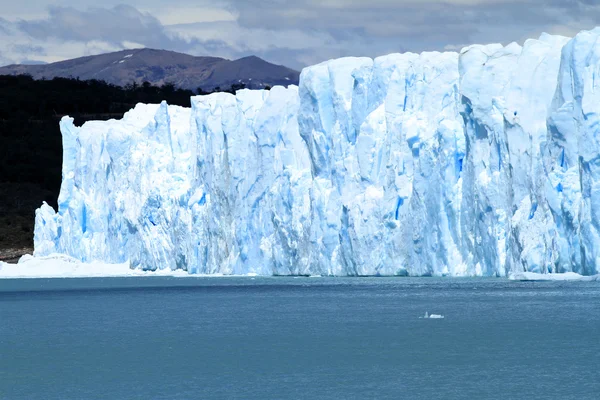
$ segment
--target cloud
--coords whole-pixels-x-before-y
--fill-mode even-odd
[[[16,24],[23,32],[36,39],[41,40],[48,38],[54,38],[59,40],[83,42],[98,41],[119,45],[125,41],[144,43],[149,46],[159,47],[172,46],[171,39],[165,34],[164,27],[156,18],[148,13],[143,13],[130,6],[120,5],[110,9],[92,8],[85,11],[80,11],[73,8],[63,7],[49,7],[49,15],[47,19],[28,21],[21,21]]]
[[[349,36],[345,38],[336,37],[327,32],[296,29],[265,29],[260,27],[250,28],[240,26],[236,21],[223,21],[217,22],[186,24],[169,26],[167,31],[174,36],[192,43],[200,37],[203,41],[198,44],[206,50],[208,42],[219,43],[219,48],[214,46],[211,50],[216,51],[218,55],[230,58],[236,58],[251,55],[258,55],[270,61],[298,68],[334,57],[349,55],[358,48],[362,39],[357,36]]]
[[[11,63],[20,63],[34,56],[36,60],[48,62],[136,47],[145,47],[188,52],[193,51],[203,54],[212,54],[214,50],[228,49],[227,45],[218,39],[202,40],[196,37],[183,38],[176,32],[170,31],[155,17],[149,13],[140,11],[134,7],[123,5],[118,5],[112,8],[90,8],[84,11],[68,7],[50,7],[46,18],[40,19],[11,21],[0,19],[0,63],[4,65]]]
[[[206,24],[196,24],[197,37],[206,37],[208,31],[218,35],[234,49],[268,55],[277,61],[297,66],[315,63],[330,58],[353,55],[373,57],[393,52],[459,49],[463,44],[500,42],[506,44],[515,41],[522,42],[528,38],[536,38],[543,32],[555,34],[572,34],[581,30],[593,28],[600,17],[600,7],[596,0],[352,0],[228,0],[226,4],[231,13],[238,17],[225,29],[212,29]],[[172,27],[173,32],[190,28]]]
[[[442,1],[430,0],[293,0],[244,0],[235,2],[239,16],[238,21],[241,26],[252,28],[261,27],[269,29],[296,28],[321,30],[334,34],[338,32],[355,32],[366,38],[370,38],[375,44],[376,49],[382,44],[394,41],[411,50],[440,49],[457,43],[490,42],[508,42],[522,39],[523,35],[535,32],[534,36],[558,24],[575,26],[579,30],[593,27],[600,16],[597,0],[449,0]]]
[[[326,32],[305,32],[299,29],[283,29],[243,28],[233,18],[232,9],[219,13],[212,9],[209,16],[204,15],[205,22],[186,24],[165,25],[149,12],[143,12],[131,6],[119,5],[112,8],[93,7],[83,11],[70,7],[50,7],[46,18],[30,20],[7,21],[3,19],[0,24],[0,64],[18,63],[33,59],[48,62],[135,47],[146,47],[179,51],[197,55],[211,55],[234,59],[253,54],[264,57],[270,61],[298,68],[310,63],[334,56],[344,55],[337,50],[342,42]],[[178,13],[171,13],[167,19],[173,20]],[[349,52],[350,42],[346,41],[346,47]]]
[[[523,41],[527,38],[539,36],[542,32],[571,35],[581,30],[593,28],[600,17],[600,6],[596,0],[372,0],[207,0],[180,0],[166,9],[163,0],[132,0],[135,6],[114,4],[107,0],[111,7],[93,7],[85,9],[66,6],[46,8],[45,17],[39,17],[39,10],[31,10],[35,18],[15,20],[0,20],[0,64],[28,60],[51,61],[140,46],[173,50],[198,55],[207,55],[235,58],[254,54],[273,62],[297,68],[332,58],[351,55],[372,57],[393,52],[436,50],[456,50],[466,43],[479,43]],[[12,14],[26,15],[13,5]],[[92,0],[81,0],[80,4],[95,4]],[[36,4],[42,2],[51,0],[36,0]]]

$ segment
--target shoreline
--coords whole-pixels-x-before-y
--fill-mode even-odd
[[[190,273],[185,270],[170,270],[166,269],[153,271],[136,268],[132,268],[129,262],[117,264],[112,264],[95,261],[86,263],[69,256],[61,254],[54,254],[43,257],[35,257],[29,254],[31,248],[26,247],[18,249],[11,249],[0,253],[0,279],[49,278],[92,278],[158,276],[198,278],[235,277],[248,277],[252,279],[259,277],[284,277],[280,275],[260,275],[254,272],[249,272],[245,274],[202,274]],[[584,276],[574,272],[552,273],[541,274],[543,273],[516,271],[503,278],[509,281],[561,281],[600,282],[600,275]],[[289,278],[380,278],[389,278],[400,279],[409,277],[403,275],[387,276],[341,276],[305,275],[285,275]],[[437,278],[456,280],[475,278],[503,279],[496,276],[438,276]],[[431,276],[421,276],[417,278],[431,279]]]
[[[21,248],[16,248],[0,249],[0,262],[4,262],[10,264],[17,264],[20,258],[24,255],[29,254],[33,254],[33,247],[19,247]]]

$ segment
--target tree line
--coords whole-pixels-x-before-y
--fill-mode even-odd
[[[138,103],[159,103],[165,99],[169,104],[190,107],[190,97],[196,94],[192,91],[175,87],[171,82],[158,87],[147,82],[140,84],[135,83],[122,87],[97,80],[82,80],[70,78],[56,78],[49,80],[36,80],[27,75],[0,76],[0,182],[33,183],[41,185],[57,194],[60,187],[62,159],[62,141],[58,122],[63,115],[72,116],[78,126],[89,120],[104,120],[112,118],[119,118]],[[196,90],[200,94],[208,94],[214,92],[234,92],[245,87],[241,82],[226,89],[216,88],[210,91]]]

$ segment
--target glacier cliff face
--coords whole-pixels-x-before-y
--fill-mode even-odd
[[[429,275],[505,275],[515,271],[600,273],[600,146],[598,142],[600,77],[600,30],[579,33],[574,39],[546,35],[523,44],[470,46],[457,53],[394,54],[378,58],[343,58],[304,69],[298,87],[193,97],[191,109],[162,105],[138,105],[120,121],[91,122],[77,128],[69,117],[61,121],[64,151],[63,176],[58,213],[45,204],[36,213],[35,254],[64,253],[84,261],[126,262],[148,269],[185,269],[193,273],[222,274]]]

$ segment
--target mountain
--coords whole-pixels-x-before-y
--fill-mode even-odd
[[[283,66],[273,64],[254,56],[247,57],[232,61],[215,57],[200,57],[169,51],[143,48],[84,57],[42,65],[11,65],[0,68],[0,75],[30,74],[34,79],[61,77],[71,77],[86,80],[95,79],[122,86],[135,82],[139,84],[146,81],[158,86],[170,82],[181,88],[195,90],[200,87],[204,90],[211,90],[216,87],[227,88],[234,84],[243,83],[249,88],[262,88],[266,86],[298,84],[299,72]]]

